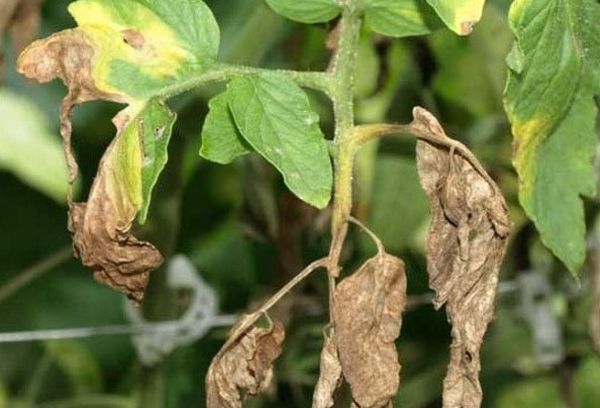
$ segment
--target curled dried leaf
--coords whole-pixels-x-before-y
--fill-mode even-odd
[[[39,30],[40,23],[41,7],[45,0],[3,0],[0,10],[0,83],[4,75],[3,48],[4,36],[7,31],[10,31],[14,49],[17,54],[21,53],[26,46],[34,40]]]
[[[137,302],[142,300],[150,272],[161,264],[163,259],[159,251],[152,244],[138,240],[129,232],[141,204],[141,179],[142,153],[138,131],[138,119],[127,123],[126,118],[127,114],[125,110],[117,116],[121,119],[115,121],[119,129],[117,135],[105,153],[100,163],[87,203],[71,203],[69,213],[69,229],[73,235],[74,248],[82,263],[92,269],[96,280],[118,290]]]
[[[416,108],[414,126],[428,136],[417,143],[417,161],[420,180],[430,202],[431,221],[427,244],[428,271],[430,286],[437,293],[433,303],[437,309],[446,303],[447,312],[452,325],[452,337],[451,356],[447,374],[444,382],[443,407],[480,407],[482,396],[479,378],[480,367],[479,352],[487,327],[493,316],[494,302],[501,264],[504,257],[511,225],[506,204],[500,190],[467,148],[447,136],[433,115],[421,108]]]
[[[396,395],[400,382],[399,374],[400,368],[395,342],[400,333],[403,312],[406,301],[406,278],[403,260],[385,253],[381,253],[366,262],[352,275],[344,279],[335,290],[334,319],[338,352],[344,376],[350,386],[354,405],[360,408],[378,408],[390,406],[392,398]]]
[[[226,343],[225,347],[216,355],[211,364],[206,379],[207,401],[207,408],[240,408],[245,397],[255,395],[267,388],[272,379],[273,373],[272,364],[282,352],[281,345],[285,337],[285,333],[282,324],[275,321],[269,329],[253,327],[233,343]],[[232,335],[236,334],[236,326],[232,330]]]
[[[320,358],[320,375],[314,391],[312,408],[330,408],[334,406],[334,394],[341,382],[342,368],[338,355],[337,346],[335,339],[335,334],[326,335]]]

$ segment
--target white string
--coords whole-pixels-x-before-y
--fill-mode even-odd
[[[166,333],[179,330],[181,326],[179,320],[162,322],[127,325],[116,325],[72,328],[11,332],[0,333],[0,343],[12,343],[38,341],[83,338],[102,336],[109,336],[126,335],[150,333]],[[238,318],[236,315],[220,315],[213,317],[209,324],[210,328],[231,326]]]

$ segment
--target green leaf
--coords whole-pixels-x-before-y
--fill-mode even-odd
[[[577,402],[577,406],[581,408],[594,408],[600,400],[600,388],[597,386],[600,381],[600,363],[595,355],[593,355],[583,360],[581,364],[579,365],[575,374],[573,387]]]
[[[339,15],[342,10],[335,0],[266,0],[267,4],[277,13],[287,18],[298,22],[310,24],[330,21]]]
[[[252,151],[249,147],[238,130],[228,105],[228,93],[227,91],[212,98],[209,103],[209,112],[205,119],[204,125],[202,131],[202,143],[200,151],[200,155],[208,160],[222,164],[226,164],[231,163],[234,159]]]
[[[162,101],[152,99],[140,114],[137,121],[140,140],[142,147],[142,206],[138,216],[138,220],[141,224],[145,223],[147,216],[153,189],[168,160],[168,146],[176,116]]]
[[[482,13],[485,0],[427,0],[444,22],[451,30],[460,35],[467,35],[471,33],[474,25],[480,20]]]
[[[364,0],[365,22],[368,27],[381,34],[393,37],[402,37],[422,35],[427,34],[442,25],[432,9],[425,2],[418,0]]]
[[[597,20],[600,7],[591,0],[519,0],[512,5],[509,17],[511,26],[517,40],[510,57],[509,76],[505,92],[505,107],[511,122],[514,139],[514,164],[519,175],[519,196],[521,204],[540,232],[543,241],[565,264],[573,273],[577,273],[584,261],[586,249],[584,212],[581,196],[593,196],[595,192],[595,173],[592,162],[596,147],[597,139],[595,128],[597,111],[592,92],[598,93],[600,86],[594,83],[595,73],[600,62],[600,50],[592,32],[588,32],[584,22]]]
[[[287,186],[300,198],[318,208],[324,208],[330,200],[332,185],[332,169],[326,141],[319,127],[319,117],[311,108],[306,94],[293,82],[282,74],[266,73],[237,78],[230,83],[227,91],[231,112],[242,135],[250,145],[281,172]]]
[[[527,407],[564,408],[559,385],[555,378],[527,379],[506,388],[492,406],[502,408]]]
[[[373,191],[369,216],[369,224],[373,230],[381,239],[388,249],[398,252],[403,251],[414,242],[416,233],[426,222],[428,215],[428,209],[425,196],[419,182],[415,161],[398,156],[384,155],[378,157],[376,162]],[[393,221],[402,213],[402,223]]]
[[[82,343],[74,341],[52,341],[44,343],[46,351],[68,379],[72,386],[75,394],[88,394],[95,393],[101,390],[102,386],[102,378],[100,369],[89,349],[85,347]]]
[[[104,92],[126,94],[129,98],[144,99],[160,94],[165,87],[181,81],[192,75],[207,70],[217,57],[219,45],[219,28],[209,8],[200,0],[172,0],[167,2],[162,0],[79,0],[69,5],[69,10],[79,25],[78,31],[90,40],[96,54],[92,74],[96,86]]]
[[[66,202],[68,190],[68,177],[62,145],[59,137],[50,130],[49,122],[42,112],[28,100],[8,90],[0,89],[0,144],[0,169],[10,171],[27,184],[37,189],[60,203]]]

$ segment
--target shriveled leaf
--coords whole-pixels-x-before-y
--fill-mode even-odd
[[[510,69],[505,94],[505,107],[511,122],[514,139],[513,161],[519,176],[519,196],[521,204],[540,232],[542,240],[575,275],[581,267],[585,258],[585,226],[582,196],[595,196],[595,172],[592,162],[597,142],[595,126],[597,111],[593,96],[600,94],[599,70],[600,62],[600,30],[595,22],[600,19],[600,6],[593,0],[519,0],[512,4],[508,20],[517,40],[507,60]]]
[[[494,302],[501,264],[505,253],[508,236],[511,226],[506,205],[499,189],[468,150],[447,137],[437,120],[429,112],[416,107],[414,124],[422,129],[422,133],[441,142],[419,141],[417,145],[417,161],[420,180],[430,203],[431,221],[427,243],[427,256],[430,287],[435,290],[434,306],[438,308],[445,304],[448,316],[452,324],[452,341],[450,362],[444,383],[443,407],[479,408],[482,398],[482,393],[478,378],[480,369],[479,351],[488,325],[493,317]],[[454,148],[448,146],[454,143]]]
[[[330,408],[334,406],[334,394],[341,382],[342,378],[342,367],[338,356],[337,345],[335,339],[335,335],[326,335],[320,358],[320,373],[318,381],[315,387],[313,398],[312,408]]]
[[[386,408],[398,391],[400,366],[394,341],[399,337],[402,321],[402,314],[406,301],[406,279],[403,261],[389,254],[382,253],[366,261],[354,274],[344,279],[336,288],[334,310],[335,337],[344,377],[349,384],[352,392],[353,403],[359,408]]]
[[[485,0],[426,0],[433,7],[444,22],[451,30],[460,35],[467,35],[471,33],[475,24],[479,21],[482,15]]]
[[[124,109],[114,120],[118,130],[117,135],[103,156],[87,202],[71,204],[69,218],[69,228],[73,235],[74,249],[84,264],[92,269],[97,280],[125,294],[139,303],[142,299],[150,272],[162,263],[162,257],[156,248],[149,243],[137,240],[131,233],[130,229],[137,214],[143,209],[142,216],[146,212],[152,188],[164,164],[166,152],[166,142],[162,138],[168,139],[174,118],[173,114],[160,102],[151,99],[150,104],[137,113],[131,108]]]
[[[252,150],[245,141],[237,128],[228,105],[228,98],[227,91],[212,98],[209,103],[209,112],[205,119],[204,125],[202,131],[202,145],[200,151],[200,155],[208,160],[222,164],[227,164],[232,162],[235,158],[248,153]]]
[[[292,20],[309,24],[330,21],[341,13],[341,8],[335,0],[304,0],[300,1],[296,0],[266,0],[267,4],[276,12],[281,15]]]
[[[3,51],[5,33],[10,31],[12,41],[15,52],[18,54],[36,38],[40,24],[41,6],[45,0],[3,0],[0,10],[0,84],[4,76],[4,49]]]
[[[58,135],[51,132],[49,122],[42,112],[30,101],[8,90],[0,90],[0,117],[6,118],[0,121],[0,169],[10,171],[26,183],[51,197],[58,202],[65,203],[67,199],[68,188],[67,177],[67,168],[64,162],[63,150]]]
[[[422,35],[427,34],[433,30],[442,26],[441,22],[437,17],[433,9],[423,1],[417,0],[364,0],[365,20],[365,24],[374,31],[387,36],[396,37],[404,37]]]
[[[319,117],[311,108],[306,94],[293,82],[282,74],[268,73],[235,78],[230,84],[227,91],[229,106],[241,134],[250,145],[281,172],[287,186],[301,199],[318,208],[324,208],[330,200],[333,178],[331,164],[326,141],[319,125]]]
[[[273,376],[272,369],[273,363],[281,353],[281,345],[285,336],[283,326],[278,322],[274,322],[270,329],[253,327],[227,349],[219,352],[210,365],[206,379],[207,401],[207,408],[241,408],[246,395],[252,396],[257,394],[268,386]],[[236,332],[234,327],[232,333]]]

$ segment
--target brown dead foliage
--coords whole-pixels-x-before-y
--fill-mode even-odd
[[[500,191],[467,148],[446,136],[442,128],[433,115],[421,108],[416,108],[414,125],[425,136],[417,143],[417,161],[420,180],[430,202],[431,221],[427,245],[428,270],[430,286],[436,293],[434,304],[437,309],[446,304],[447,313],[452,324],[452,336],[451,355],[443,391],[443,406],[471,408],[481,406],[482,393],[479,381],[480,362],[479,352],[487,327],[493,316],[494,302],[501,264],[505,253],[508,236],[511,226],[506,205]]]
[[[70,183],[74,182],[77,175],[78,167],[71,148],[71,139],[72,127],[70,119],[70,115],[74,105],[84,102],[101,99],[110,101],[123,102],[121,96],[108,94],[99,90],[92,77],[92,68],[95,51],[91,41],[82,30],[77,28],[59,32],[45,39],[36,41],[32,44],[20,55],[17,66],[19,73],[41,83],[46,83],[56,79],[61,79],[68,88],[68,92],[62,102],[60,115],[61,123],[60,131],[64,141],[65,153],[70,175]]]
[[[382,252],[366,262],[353,274],[342,281],[335,290],[335,303],[333,309],[335,329],[335,338],[344,377],[350,386],[354,405],[359,408],[379,408],[391,406],[391,400],[398,392],[400,366],[394,341],[399,337],[402,321],[402,314],[406,301],[406,279],[403,260]]]
[[[4,52],[3,47],[4,37],[7,32],[10,32],[12,43],[16,54],[19,54],[28,45],[34,40],[38,33],[40,24],[41,8],[44,0],[2,0],[2,4],[0,7],[0,84],[4,76]]]
[[[341,382],[342,376],[342,368],[339,360],[335,335],[326,335],[320,358],[320,375],[314,391],[312,408],[330,408],[334,406],[334,394]]]
[[[254,327],[230,344],[229,343],[213,359],[206,378],[207,402],[207,408],[240,408],[246,397],[255,395],[267,388],[273,377],[272,364],[281,353],[281,345],[285,337],[285,333],[282,324],[275,321],[270,328],[260,328]],[[236,334],[235,326],[232,330],[232,336]]]
[[[150,272],[160,266],[163,259],[159,251],[149,243],[138,240],[129,232],[137,213],[137,208],[131,201],[116,173],[113,162],[114,149],[120,133],[106,151],[100,164],[98,173],[94,181],[87,203],[70,203],[69,216],[69,229],[72,233],[74,250],[84,265],[92,269],[95,279],[123,293],[136,302],[141,302]]]

